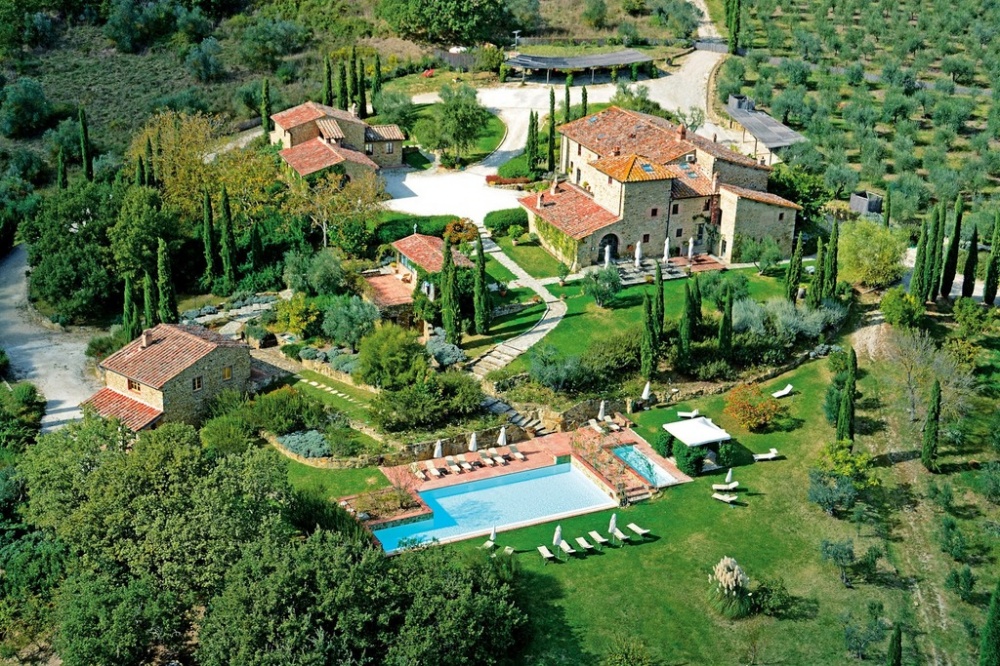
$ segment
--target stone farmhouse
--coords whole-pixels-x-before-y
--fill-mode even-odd
[[[225,389],[243,391],[248,388],[251,372],[249,348],[246,344],[220,335],[200,326],[162,324],[143,332],[141,336],[104,360],[99,366],[104,372],[105,386],[83,404],[92,406],[102,416],[118,418],[125,426],[135,431],[153,428],[164,422],[182,422],[198,425],[213,397]]]
[[[313,102],[307,102],[271,116],[275,128],[270,134],[270,143],[283,145],[280,155],[289,167],[302,177],[313,177],[335,167],[351,179],[367,172],[376,172],[383,168],[393,168],[402,166],[402,146],[405,137],[398,125],[370,125],[352,113]]]
[[[771,168],[661,118],[612,106],[603,111],[560,126],[562,182],[555,181],[547,191],[523,197],[518,201],[529,213],[529,231],[537,234],[543,247],[557,258],[575,269],[603,262],[607,246],[612,257],[632,255],[639,242],[645,256],[662,256],[668,240],[670,255],[713,254],[726,264],[738,261],[741,239],[773,237],[786,255],[791,254],[798,205],[766,191]]]

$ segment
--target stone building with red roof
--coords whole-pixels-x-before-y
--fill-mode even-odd
[[[141,336],[105,359],[100,365],[105,377],[105,387],[85,402],[103,416],[117,418],[130,429],[137,431],[154,427],[162,422],[175,421],[198,425],[213,397],[227,388],[245,392],[250,380],[250,348],[245,344],[220,335],[200,326],[161,324],[143,332]]]
[[[767,181],[771,168],[661,118],[612,106],[602,111],[561,126],[561,171],[566,178],[546,191],[521,198],[519,202],[529,213],[529,231],[538,234],[541,243],[552,255],[576,269],[603,262],[607,247],[613,256],[632,256],[639,242],[645,256],[661,257],[668,239],[670,255],[686,254],[692,242],[696,254],[714,254],[726,263],[732,263],[741,239],[774,237],[786,255],[791,253],[796,213],[800,206],[767,192]]]
[[[271,116],[275,128],[270,134],[270,143],[284,146],[279,154],[289,167],[301,176],[308,177],[336,168],[352,178],[366,172],[375,172],[382,168],[402,167],[402,145],[405,137],[398,125],[370,125],[351,113],[313,102],[307,102]]]

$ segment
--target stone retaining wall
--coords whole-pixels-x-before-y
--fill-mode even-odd
[[[375,393],[379,393],[380,389],[355,381],[351,375],[335,370],[327,363],[312,359],[314,360],[301,360],[302,365],[307,369],[335,380],[342,383]]]
[[[406,446],[403,450],[403,455],[415,461],[430,460],[433,456],[437,440],[435,439]],[[444,456],[468,453],[468,445],[472,433],[470,432],[442,439],[442,452]],[[481,451],[496,446],[501,426],[496,426],[484,430],[476,431],[478,447]],[[507,441],[511,444],[526,440],[527,436],[523,428],[507,423],[506,427]]]

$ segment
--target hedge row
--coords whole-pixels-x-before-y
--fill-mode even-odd
[[[439,216],[406,217],[390,219],[377,226],[375,236],[378,244],[386,245],[411,235],[416,224],[418,233],[432,236],[443,237],[447,225],[458,218],[448,215],[437,215]]]
[[[488,213],[484,219],[484,223],[487,229],[495,236],[499,237],[507,235],[510,227],[515,225],[519,226],[523,229],[527,228],[528,224],[527,212],[522,208],[514,208],[495,211]]]

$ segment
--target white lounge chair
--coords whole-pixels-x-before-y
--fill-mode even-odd
[[[712,484],[712,491],[730,491],[734,490],[739,487],[739,481],[734,481],[728,484]]]
[[[699,416],[700,412],[697,408],[695,410],[688,412],[678,412],[678,417],[681,418],[691,419]]]
[[[461,467],[457,463],[454,456],[446,456],[445,460],[449,470],[457,474],[462,472]]]
[[[559,545],[560,549],[567,555],[573,555],[577,553],[577,552],[566,540],[562,540]]]
[[[758,454],[753,454],[754,461],[768,461],[777,459],[778,455],[779,455],[777,449],[773,448],[772,447],[768,453]]]
[[[784,388],[771,394],[773,398],[780,399],[789,396],[793,391],[793,384],[787,384]]]
[[[494,460],[484,451],[479,451],[480,458],[480,462],[487,466],[494,466],[495,464]]]
[[[410,464],[410,468],[411,472],[421,481],[427,481],[428,479],[427,475],[420,469],[416,462]]]
[[[546,563],[555,559],[555,556],[545,545],[537,547],[537,549],[540,554],[545,562]]]
[[[433,477],[441,477],[441,473],[432,460],[427,460],[429,461],[425,461],[425,468],[428,473]]]
[[[629,523],[627,526],[630,530],[638,536],[644,538],[650,534],[650,530],[643,528],[639,526],[634,523]]]
[[[574,539],[580,548],[587,552],[594,550],[594,546],[589,543],[584,537],[577,537]]]
[[[461,468],[466,471],[473,471],[473,466],[466,458],[465,454],[460,454],[457,456],[457,460]]]
[[[592,429],[599,434],[605,434],[605,432],[596,419],[590,419],[589,424]]]
[[[612,533],[613,536],[623,543],[632,540],[630,536],[622,532],[620,529],[616,528]]]
[[[595,531],[591,531],[587,534],[601,547],[610,542],[606,538],[602,536],[599,532]]]
[[[496,545],[494,541],[489,539],[480,547],[483,549],[492,550],[495,546]]]
[[[738,496],[734,494],[728,494],[714,493],[712,496],[714,499],[730,504],[738,499]]]
[[[501,455],[495,447],[488,448],[488,453],[498,465],[506,465],[507,463],[506,459]]]
[[[501,553],[505,556],[513,556],[515,553],[515,549],[510,546],[506,546]],[[500,553],[495,551],[490,557],[496,558]]]
[[[512,444],[509,447],[509,452],[512,457],[518,460],[525,461],[526,459],[524,454],[520,452],[516,446]]]

